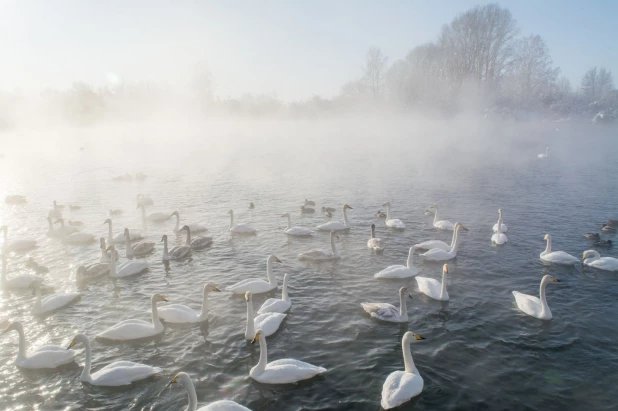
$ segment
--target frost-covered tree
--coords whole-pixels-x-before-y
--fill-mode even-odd
[[[611,94],[614,89],[612,73],[604,68],[599,69],[596,67],[588,70],[584,75],[581,82],[581,88],[584,95],[590,103],[604,99]]]
[[[388,57],[384,56],[382,52],[379,48],[373,47],[368,50],[366,57],[366,60],[364,68],[364,79],[374,99],[378,100],[383,93],[385,86],[385,76],[386,74]]]

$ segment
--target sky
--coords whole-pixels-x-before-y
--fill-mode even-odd
[[[212,72],[216,95],[222,98],[239,97],[246,93],[275,95],[287,101],[308,99],[315,95],[333,97],[344,83],[360,78],[367,48],[374,46],[381,48],[391,62],[403,57],[415,46],[435,40],[442,25],[450,22],[456,16],[482,2],[465,0],[355,1],[266,1],[110,0],[106,1],[82,0],[0,0],[0,90],[33,93],[49,88],[66,89],[77,80],[100,86],[120,81],[127,82],[150,81],[187,90],[197,64],[206,64]],[[594,66],[605,67],[618,76],[618,49],[615,43],[618,38],[618,1],[512,0],[497,2],[510,10],[520,26],[522,35],[539,34],[545,39],[555,63],[575,87],[586,70]]]

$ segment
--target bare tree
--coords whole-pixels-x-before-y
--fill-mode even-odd
[[[581,82],[581,89],[588,102],[592,102],[603,99],[612,94],[614,87],[613,82],[612,73],[604,68],[598,69],[595,67],[588,70],[584,75]]]
[[[203,109],[208,107],[213,101],[213,83],[212,74],[207,64],[202,62],[195,65],[192,81],[190,86],[197,99],[198,102]]]
[[[379,48],[373,47],[368,50],[366,57],[366,61],[364,69],[364,78],[375,100],[380,98],[384,90],[385,84],[385,77],[387,66],[388,57],[384,56],[382,52]]]

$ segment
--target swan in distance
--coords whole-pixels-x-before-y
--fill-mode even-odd
[[[552,251],[552,239],[550,234],[546,234],[544,239],[547,243],[546,249],[540,254],[540,258],[544,261],[551,263],[566,265],[572,265],[578,263],[579,259],[563,251]]]
[[[336,235],[335,231],[331,231],[330,236],[331,250],[315,249],[299,254],[299,259],[304,260],[309,260],[320,261],[331,260],[340,258],[339,252],[335,244],[335,238],[340,238]]]
[[[268,313],[284,313],[288,311],[291,307],[291,302],[288,295],[288,281],[289,275],[285,274],[283,279],[282,292],[282,299],[270,298],[265,301],[260,308],[257,313],[259,314]]]
[[[399,309],[392,305],[387,303],[360,303],[363,309],[374,318],[389,322],[401,323],[408,322],[408,317],[406,301],[406,297],[413,298],[409,295],[407,287],[401,287],[399,291],[400,306]]]
[[[384,245],[381,239],[375,237],[375,224],[372,223],[370,226],[371,230],[371,236],[367,243],[367,247],[372,249],[377,252],[382,252],[384,249]]]
[[[429,297],[441,301],[448,301],[449,297],[448,293],[446,289],[447,283],[448,265],[444,264],[443,268],[442,281],[440,282],[435,279],[431,278],[423,277],[419,276],[415,277],[420,291]]]
[[[150,265],[148,261],[143,259],[135,259],[116,265],[116,251],[113,245],[108,248],[111,253],[111,260],[108,265],[109,269],[109,276],[112,278],[120,278],[132,276],[140,273],[148,269]]]
[[[156,302],[163,301],[168,301],[165,297],[159,294],[154,294],[151,298],[152,322],[135,319],[130,319],[122,321],[112,326],[100,333],[96,335],[97,338],[105,340],[116,341],[128,341],[145,338],[153,337],[163,333],[164,327],[159,318]]]
[[[140,204],[136,208],[141,208],[143,221],[160,222],[165,221],[170,219],[172,215],[171,213],[159,212],[152,212],[147,214],[146,211],[145,206]]]
[[[234,224],[234,214],[233,210],[229,210],[228,213],[229,214],[231,219],[229,231],[233,233],[242,234],[256,234],[257,232],[254,228],[247,224]]]
[[[179,304],[172,304],[166,305],[158,309],[159,317],[167,323],[200,323],[207,320],[208,310],[208,296],[211,291],[220,292],[220,291],[213,283],[206,283],[203,288],[201,312],[198,312],[185,305]]]
[[[548,158],[548,147],[546,147],[545,153],[541,154],[538,154],[537,156],[539,159],[543,159]]]
[[[263,279],[251,278],[243,280],[225,288],[226,291],[230,291],[235,294],[244,294],[248,291],[254,294],[263,293],[273,290],[277,287],[277,281],[273,275],[272,262],[282,263],[280,259],[273,255],[269,255],[267,258],[267,275],[268,281],[264,281]]]
[[[438,206],[437,204],[433,204],[430,208],[435,208],[436,212],[435,210],[433,225],[437,229],[450,231],[454,230],[454,224],[449,221],[443,220],[439,220],[439,213]]]
[[[459,230],[468,231],[468,229],[460,223],[456,222],[454,227],[452,239],[450,245],[443,241],[437,240],[430,240],[414,245],[418,249],[428,250],[436,248],[446,251],[449,251],[454,243]]]
[[[304,227],[296,226],[292,226],[290,214],[286,213],[281,216],[282,217],[287,217],[287,226],[285,230],[284,231],[285,234],[293,236],[309,236],[313,234],[313,232],[311,229]]]
[[[611,257],[601,257],[597,251],[593,250],[588,250],[583,253],[582,261],[584,265],[607,271],[618,271],[618,259]]]
[[[320,225],[316,228],[321,231],[344,231],[349,229],[350,227],[347,216],[347,210],[353,208],[346,204],[342,207],[343,213],[343,223],[336,221],[331,221]]]
[[[382,205],[386,207],[387,213],[385,223],[387,227],[398,229],[405,229],[405,224],[399,219],[392,219],[391,216],[391,202],[387,202]]]
[[[407,402],[414,397],[418,396],[422,392],[424,385],[423,379],[413,361],[409,345],[413,342],[424,339],[424,337],[409,331],[404,334],[402,341],[402,348],[405,368],[404,371],[394,371],[387,377],[383,385],[381,404],[382,408],[386,410],[394,408]]]
[[[505,224],[502,224],[502,211],[503,210],[499,209],[499,219],[496,225],[497,230],[496,233],[492,235],[491,240],[493,244],[500,245],[505,244],[508,240],[507,235],[502,232],[502,228]]]
[[[503,233],[507,233],[508,229],[507,225],[503,223],[501,225],[501,232]],[[492,229],[495,234],[498,230],[498,223],[495,223]],[[502,220],[502,211],[501,207],[498,211],[499,215],[499,221]]]
[[[247,320],[246,325],[245,338],[250,341],[254,337],[256,328],[260,329],[264,332],[264,336],[267,337],[275,333],[279,328],[283,320],[288,315],[276,312],[271,312],[255,315],[253,305],[251,291],[246,291],[245,296],[247,307]]]
[[[175,383],[178,383],[186,389],[189,403],[185,411],[251,411],[251,410],[233,401],[227,400],[222,400],[211,403],[208,405],[197,409],[197,404],[198,404],[196,391],[189,375],[183,372],[179,372],[168,384],[168,386]]]
[[[515,291],[512,292],[515,298],[518,308],[525,313],[536,318],[543,320],[552,320],[552,314],[547,303],[545,292],[546,285],[551,282],[559,282],[559,280],[550,275],[545,275],[542,279],[540,286],[540,298]]]
[[[413,266],[413,255],[416,248],[413,246],[410,247],[407,261],[407,265],[392,265],[382,270],[374,275],[374,278],[379,279],[406,278],[416,276],[419,270]]]

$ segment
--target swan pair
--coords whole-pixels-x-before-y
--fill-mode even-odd
[[[466,227],[459,223],[456,223],[452,242],[452,246],[448,250],[444,250],[443,245],[441,245],[438,247],[430,249],[427,252],[420,254],[425,260],[430,261],[446,261],[455,258],[457,255],[460,240],[459,235],[459,231],[469,231]]]
[[[588,250],[583,253],[582,259],[584,265],[607,271],[618,271],[618,259],[611,257],[601,257],[597,251],[593,250]]]
[[[254,337],[256,328],[263,331],[265,337],[272,335],[278,330],[283,320],[288,315],[277,312],[266,312],[255,316],[252,298],[252,293],[248,290],[245,295],[247,306],[247,318],[245,334],[245,338],[250,341]]]
[[[372,249],[377,253],[381,252],[384,250],[384,246],[383,242],[380,238],[376,238],[375,235],[375,224],[372,223],[370,227],[371,229],[371,234],[370,238],[367,243],[367,247]]]
[[[319,261],[332,260],[340,258],[339,252],[335,244],[335,239],[339,239],[335,231],[331,231],[330,236],[331,250],[315,249],[299,254],[298,258],[302,260],[310,260]]]
[[[382,205],[386,207],[387,212],[386,213],[386,218],[385,223],[387,227],[398,229],[402,229],[401,230],[405,229],[405,224],[399,219],[392,219],[391,216],[391,202],[387,202]]]
[[[80,293],[73,293],[53,294],[42,297],[40,288],[41,288],[40,282],[33,282],[31,287],[36,291],[36,298],[35,305],[32,311],[32,314],[37,315],[45,315],[58,310],[74,303],[78,301],[81,297]]]
[[[110,341],[128,341],[154,337],[163,333],[164,327],[160,320],[156,303],[162,301],[168,301],[165,297],[159,294],[154,294],[151,299],[152,322],[135,319],[130,319],[122,321],[112,326],[95,336],[99,339]]]
[[[44,281],[43,277],[31,274],[21,274],[8,278],[7,277],[7,259],[5,255],[2,255],[2,271],[0,279],[0,285],[2,289],[7,290],[22,290],[27,289],[33,285],[33,283],[41,283]]]
[[[226,291],[230,291],[235,294],[245,294],[246,292],[250,292],[254,294],[263,293],[273,290],[277,287],[277,281],[273,274],[273,269],[272,265],[274,262],[281,263],[280,259],[273,255],[269,255],[267,258],[267,275],[268,281],[264,281],[263,279],[251,278],[243,280],[225,288]]]
[[[564,265],[572,265],[578,263],[579,259],[563,251],[552,251],[552,238],[550,234],[546,234],[544,239],[547,243],[546,249],[540,255],[541,260],[551,263],[559,264]]]
[[[512,292],[515,298],[518,308],[525,313],[536,318],[543,320],[552,320],[552,314],[547,303],[545,292],[546,285],[551,282],[560,282],[557,278],[546,274],[542,279],[540,286],[540,298],[515,291]]]
[[[304,227],[296,226],[292,226],[290,214],[286,213],[281,216],[282,218],[287,216],[287,226],[285,230],[284,231],[285,234],[293,236],[309,236],[313,234],[313,232],[311,229]]]
[[[229,210],[228,213],[229,214],[231,219],[230,224],[229,231],[234,234],[257,234],[257,230],[256,230],[248,224],[235,224],[234,218],[234,214],[233,210]]]
[[[207,231],[207,229],[204,225],[197,223],[187,223],[189,224],[184,224],[184,226],[188,226],[191,232],[194,233],[200,232]],[[180,227],[180,217],[178,211],[174,211],[171,215],[176,217],[176,221],[174,229],[175,234],[176,233],[183,229],[178,227]]]
[[[495,232],[491,238],[492,243],[499,245],[505,244],[508,240],[507,236],[502,232],[507,230],[507,226],[501,222],[503,221],[502,214],[502,209],[498,209],[499,217],[498,222],[494,225],[493,229]]]
[[[418,269],[413,266],[413,255],[416,248],[415,246],[410,247],[407,261],[407,265],[393,265],[386,268],[375,274],[374,273],[374,278],[379,279],[407,278],[416,276],[418,273]]]
[[[353,208],[347,204],[345,204],[342,209],[343,211],[343,222],[333,221],[328,222],[317,226],[317,229],[321,231],[344,231],[349,229],[350,227],[347,216],[347,210]]]

